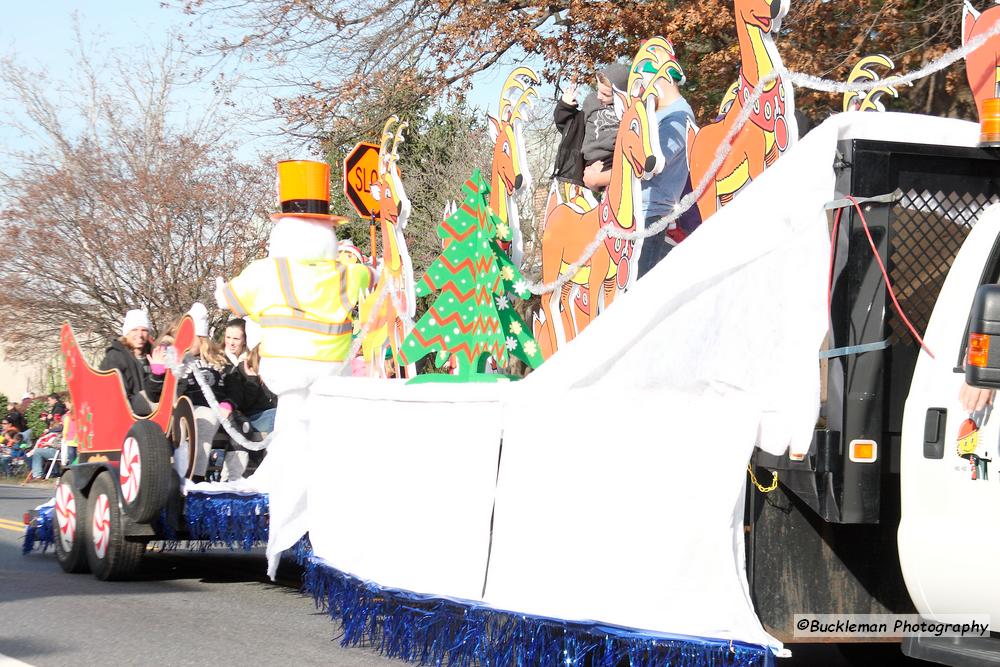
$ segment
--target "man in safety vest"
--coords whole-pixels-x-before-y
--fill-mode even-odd
[[[306,514],[307,501],[306,486],[301,474],[308,459],[308,414],[305,408],[311,385],[320,379],[343,372],[351,346],[352,322],[351,313],[361,293],[375,283],[375,273],[369,266],[337,262],[338,246],[333,226],[346,222],[346,218],[329,214],[330,167],[327,163],[298,160],[278,163],[278,178],[281,212],[271,216],[276,223],[269,238],[269,257],[251,263],[241,274],[227,283],[217,280],[216,299],[220,307],[229,309],[238,316],[253,318],[260,326],[260,374],[267,387],[278,396],[274,439],[263,462],[243,486],[269,494],[270,534],[267,550],[270,576],[274,577],[280,553],[289,548],[307,531]]]

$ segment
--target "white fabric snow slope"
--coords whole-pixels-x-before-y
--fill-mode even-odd
[[[827,327],[826,300],[829,242],[824,204],[835,197],[833,164],[838,139],[848,137],[958,145],[975,144],[979,129],[972,123],[903,114],[853,113],[834,116],[809,134],[566,347],[525,380],[507,385],[413,385],[342,378],[318,382],[310,399],[310,456],[278,479],[271,493],[308,483],[308,524],[316,555],[354,576],[414,592],[479,600],[501,609],[572,620],[589,620],[650,631],[732,639],[781,648],[760,626],[748,595],[743,558],[742,512],[747,462],[755,444],[773,453],[808,448],[820,400],[817,354]],[[495,523],[490,552],[490,516],[495,499]],[[501,434],[503,445],[499,472],[496,465]]]

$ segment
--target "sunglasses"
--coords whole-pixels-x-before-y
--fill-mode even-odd
[[[638,64],[633,69],[633,73],[657,74],[658,68],[654,65],[652,61],[646,60]],[[667,67],[668,74],[676,81],[679,81],[684,77],[678,66],[672,64]]]

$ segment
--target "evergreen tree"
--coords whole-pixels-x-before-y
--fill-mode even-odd
[[[439,293],[436,299],[403,343],[401,354],[406,363],[412,363],[433,351],[437,366],[443,365],[452,354],[459,358],[459,378],[470,379],[483,373],[488,358],[493,355],[500,367],[506,367],[511,353],[533,368],[543,360],[530,329],[517,314],[511,302],[512,297],[527,299],[530,295],[526,281],[497,243],[511,239],[511,230],[496,217],[488,206],[489,186],[477,169],[463,187],[463,200],[455,212],[441,223],[437,233],[447,246],[416,285],[417,296]]]

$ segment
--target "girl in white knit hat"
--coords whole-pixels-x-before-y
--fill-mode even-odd
[[[151,353],[150,336],[150,320],[145,310],[132,309],[125,314],[121,330],[121,336],[110,343],[99,366],[101,371],[117,370],[122,378],[126,394],[132,410],[138,416],[147,416],[152,412],[153,406],[149,397],[148,384],[150,373],[147,355]]]

